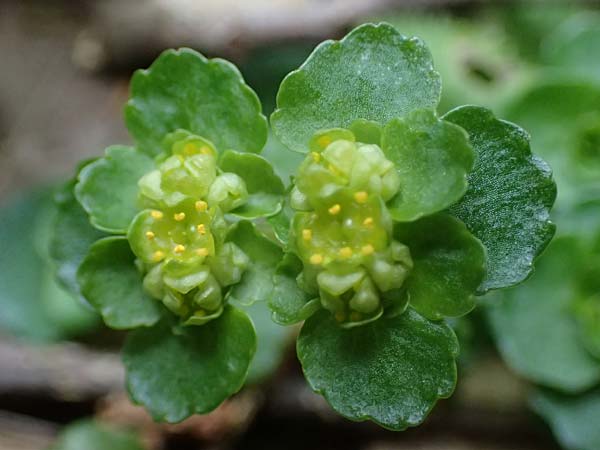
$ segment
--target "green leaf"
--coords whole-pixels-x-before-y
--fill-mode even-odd
[[[488,253],[487,275],[479,288],[480,293],[517,284],[527,278],[533,270],[533,262],[546,246],[554,234],[555,228],[549,219],[549,211],[556,197],[556,187],[548,167],[542,160],[531,154],[528,134],[516,125],[495,118],[488,109],[471,106],[454,109],[443,118],[457,124],[467,131],[476,154],[475,166],[469,177],[469,189],[459,203],[451,207],[450,212],[464,222],[472,233],[482,241]]]
[[[305,320],[322,307],[319,298],[312,298],[301,289],[296,280],[297,276],[301,273],[303,266],[299,258],[294,253],[286,253],[276,269],[273,279],[273,290],[269,299],[269,307],[272,312],[272,319],[277,323],[283,325],[290,325]]]
[[[527,282],[520,286],[503,292],[495,302],[491,302],[487,310],[491,328],[500,351],[508,364],[519,374],[537,383],[569,392],[577,392],[585,390],[600,381],[600,363],[589,354],[580,341],[578,327],[570,311],[573,295],[577,291],[578,276],[585,263],[585,252],[578,239],[570,237],[559,237],[552,242],[537,266],[537,270]]]
[[[336,323],[330,312],[324,310],[305,321],[298,340],[297,350],[305,375],[313,390],[323,395],[334,409],[347,418],[355,421],[372,420],[388,429],[401,430],[420,424],[426,417],[438,399],[448,397],[452,394],[456,381],[456,358],[458,354],[458,343],[452,330],[444,323],[429,322],[410,309],[405,313],[390,319],[384,318],[359,327],[344,330]]]
[[[85,166],[78,175],[78,182],[75,187],[75,196],[89,215],[91,223],[98,229],[112,233],[124,234],[133,218],[139,211],[138,202],[138,180],[155,167],[152,159],[131,147],[121,146],[111,146],[106,149],[105,156]]]
[[[131,97],[125,110],[125,119],[127,127],[141,149],[152,156],[162,152],[161,142],[167,134],[178,129],[184,129],[212,141],[219,150],[235,149],[241,151],[260,152],[267,139],[267,120],[261,113],[261,106],[257,96],[245,83],[240,73],[234,65],[222,59],[207,59],[202,55],[190,49],[166,50],[157,58],[149,69],[136,71],[131,82]]]
[[[90,420],[83,420],[74,423],[66,427],[61,433],[54,445],[51,446],[49,450],[144,450],[139,438],[133,433],[115,428],[105,424]]]
[[[231,306],[226,306],[221,316],[201,326],[173,328],[165,319],[151,328],[141,328],[129,334],[124,348],[123,359],[127,372],[127,387],[133,401],[146,407],[156,421],[178,422],[194,414],[203,414],[212,410],[242,387],[251,361],[256,349],[256,336],[252,323],[245,313]]]
[[[541,390],[536,393],[531,402],[534,410],[548,422],[561,446],[567,449],[578,450],[597,450],[600,446],[600,429],[598,425],[598,417],[600,417],[600,389],[595,390],[578,396],[570,396],[546,390]]]
[[[243,153],[232,151],[227,151],[222,156],[219,163],[220,168],[225,172],[235,173],[245,181],[249,196],[245,204],[230,212],[241,217],[251,219],[264,216],[270,216],[276,214],[281,208],[282,198],[285,191],[285,187],[280,179],[275,173],[273,168],[267,160],[260,156],[249,153]]]
[[[153,299],[144,292],[142,284],[142,276],[135,264],[135,258],[125,237],[108,237],[98,241],[91,246],[77,273],[77,279],[80,285],[82,295],[97,309],[108,326],[117,329],[126,329],[153,325],[161,318],[161,311],[159,302]]]
[[[44,342],[69,338],[90,330],[96,323],[95,314],[87,310],[72,297],[55,283],[50,263],[41,256],[48,244],[47,240],[50,236],[49,229],[53,214],[53,203],[49,194],[53,189],[46,187],[22,194],[3,204],[0,210],[0,315],[0,327],[3,331],[28,340]]]
[[[292,336],[289,328],[283,327],[277,324],[271,320],[271,314],[266,302],[256,302],[252,305],[244,306],[243,309],[250,317],[254,325],[257,337],[257,347],[255,356],[251,363],[246,382],[248,384],[253,384],[262,382],[273,375],[275,371],[279,368],[292,341]]]
[[[393,118],[403,116],[416,109],[435,108],[439,101],[441,86],[439,75],[434,71],[430,54],[424,43],[417,39],[404,37],[394,28],[388,24],[365,24],[355,29],[340,41],[327,41],[319,45],[300,68],[287,76],[282,83],[277,98],[277,109],[271,117],[271,123],[274,131],[283,144],[294,151],[307,152],[309,140],[317,130],[336,128],[347,128],[355,119],[364,119],[384,124]]]
[[[267,221],[271,228],[276,240],[286,249],[289,243],[291,223],[294,215],[294,211],[289,204],[289,197],[287,194],[284,198],[282,207],[278,213],[267,218]]]
[[[382,148],[387,158],[394,163],[400,176],[400,193],[389,202],[390,212],[396,221],[412,221],[422,217],[445,209],[460,199],[467,190],[467,175],[473,165],[473,150],[469,144],[468,137],[464,130],[454,124],[438,119],[433,111],[418,110],[401,119],[395,119],[386,125],[383,133]]]
[[[273,288],[272,278],[276,267],[282,257],[282,250],[258,231],[250,221],[239,221],[227,235],[227,240],[235,243],[250,259],[250,263],[243,275],[241,281],[230,289],[228,296],[230,301],[248,305],[258,301],[266,301],[269,297]]]
[[[76,180],[70,180],[55,194],[56,213],[52,227],[49,245],[49,254],[56,271],[56,277],[63,287],[75,296],[81,297],[76,277],[78,268],[93,243],[106,235],[91,225],[87,214],[75,197],[73,191]]]
[[[405,283],[409,293],[410,303],[415,310],[429,319],[436,320],[446,317],[457,317],[465,314],[475,307],[475,292],[485,276],[486,252],[480,241],[470,234],[465,225],[454,217],[444,214],[437,214],[409,224],[397,224],[394,230],[394,236],[398,240],[409,245],[414,267]]]
[[[578,323],[579,334],[583,344],[591,354],[600,359],[600,293],[596,293],[598,294],[576,299],[574,306],[575,317]],[[596,272],[596,277],[599,272]]]

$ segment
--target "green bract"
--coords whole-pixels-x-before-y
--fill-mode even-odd
[[[437,399],[451,394],[455,381],[456,342],[451,330],[432,322],[465,314],[475,307],[477,294],[519,283],[531,273],[533,260],[547,244],[555,230],[548,217],[557,192],[547,165],[531,154],[527,134],[515,125],[496,119],[488,109],[462,106],[441,118],[436,113],[440,90],[439,75],[433,70],[431,56],[421,40],[404,37],[388,24],[360,26],[339,42],[329,41],[317,47],[305,63],[282,81],[272,119],[273,131],[289,149],[307,153],[294,178],[287,207],[271,220],[278,238],[286,245],[287,254],[277,268],[269,304],[275,321],[286,325],[306,320],[298,342],[298,354],[309,382],[338,411],[352,420],[372,419],[388,428],[401,429],[421,423]],[[284,220],[292,220],[289,234],[282,231]]]
[[[266,299],[273,287],[265,286],[282,255],[279,247],[264,249],[270,242],[247,220],[279,213],[285,187],[266,160],[256,154],[266,141],[266,122],[255,95],[232,65],[222,60],[207,60],[195,51],[166,51],[148,70],[136,73],[132,83],[132,97],[126,109],[127,126],[136,141],[134,147],[110,146],[103,157],[82,166],[75,182],[66,186],[59,197],[59,212],[51,248],[61,281],[76,294],[83,296],[101,315],[108,326],[120,329],[143,328],[132,333],[125,348],[129,392],[134,400],[146,406],[155,418],[177,422],[191,414],[209,412],[243,385],[256,345],[255,331],[247,314],[228,302],[248,304]],[[181,371],[180,361],[193,361]],[[203,389],[195,390],[201,378]]]

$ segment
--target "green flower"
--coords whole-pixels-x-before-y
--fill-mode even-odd
[[[209,141],[183,130],[179,130],[165,139],[168,151],[158,157],[158,167],[141,178],[138,183],[140,190],[139,203],[151,207],[138,213],[130,224],[127,236],[132,250],[140,262],[139,266],[145,274],[143,285],[148,295],[161,300],[174,313],[183,318],[186,324],[200,325],[219,316],[223,312],[225,288],[239,282],[249,263],[249,257],[233,242],[225,242],[229,226],[224,214],[245,204],[249,197],[244,180],[236,174],[218,170],[217,161],[218,154],[213,144]]]
[[[305,266],[297,281],[311,295],[320,297],[323,307],[331,311],[343,326],[359,325],[380,318],[386,306],[393,304],[413,264],[408,247],[393,238],[393,221],[385,203],[396,195],[400,186],[400,178],[392,162],[387,159],[378,145],[355,142],[355,137],[350,131],[338,129],[319,133],[311,141],[311,152],[300,166],[291,197],[291,205],[296,211],[292,226],[295,250]]]

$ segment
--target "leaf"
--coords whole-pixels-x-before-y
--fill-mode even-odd
[[[492,331],[499,349],[503,357],[513,370],[536,383],[573,393],[583,391],[600,381],[600,364],[585,349],[579,339],[577,324],[570,312],[571,302],[577,289],[578,275],[585,261],[585,252],[578,240],[572,237],[559,237],[552,242],[537,266],[537,270],[528,282],[516,288],[502,292],[501,296],[488,304],[487,313]]]
[[[133,401],[146,407],[156,421],[179,422],[193,414],[203,414],[212,410],[242,387],[251,361],[256,349],[256,336],[251,321],[245,313],[231,306],[226,306],[222,316],[201,326],[173,328],[165,319],[151,328],[141,328],[129,333],[124,349],[123,359],[127,372],[127,388]]]
[[[247,202],[230,213],[241,217],[251,219],[259,217],[275,215],[281,208],[282,198],[285,191],[283,183],[275,173],[273,168],[267,160],[260,156],[249,153],[243,153],[232,151],[227,151],[222,155],[219,165],[224,172],[230,172],[239,175],[246,183],[249,195]]]
[[[50,446],[50,450],[104,450],[108,449],[115,450],[142,450],[144,449],[138,437],[133,433],[115,428],[105,424],[90,420],[80,420],[66,427],[61,433],[54,445]]]
[[[131,97],[125,109],[125,123],[142,151],[154,156],[162,151],[161,142],[167,134],[178,129],[184,129],[212,141],[219,150],[235,149],[239,151],[260,152],[267,139],[267,120],[261,113],[261,106],[258,98],[252,89],[244,83],[242,76],[234,65],[222,59],[208,59],[193,50],[184,48],[179,50],[167,50],[156,59],[149,69],[136,71],[131,82]]]
[[[81,297],[76,277],[78,268],[93,243],[106,235],[91,225],[87,214],[75,197],[73,191],[76,180],[70,180],[55,194],[56,214],[52,226],[49,247],[49,254],[56,271],[56,277],[63,287],[75,296]]]
[[[135,264],[135,258],[125,237],[108,237],[98,241],[91,246],[77,273],[77,278],[82,294],[99,312],[108,326],[117,329],[126,329],[153,325],[161,318],[161,310],[159,302],[151,298],[144,292],[142,284],[142,275],[138,270]]]
[[[304,292],[296,282],[296,278],[302,271],[302,263],[298,257],[292,253],[286,253],[276,269],[273,279],[273,290],[269,299],[269,307],[272,312],[272,320],[281,325],[291,325],[305,320],[322,307],[319,298],[313,298]]]
[[[496,119],[488,109],[466,105],[449,112],[444,119],[457,124],[467,131],[476,154],[475,167],[468,177],[469,189],[463,198],[449,211],[464,222],[468,228],[484,245],[487,251],[487,275],[479,288],[479,293],[514,285],[526,279],[532,273],[534,260],[547,245],[554,234],[555,228],[549,219],[549,211],[556,197],[556,187],[548,167],[542,160],[531,154],[528,134],[514,124]]]
[[[248,305],[258,301],[264,301],[268,299],[273,288],[272,278],[276,267],[282,257],[282,251],[277,245],[258,232],[253,224],[248,221],[239,221],[228,234],[227,240],[235,243],[250,259],[250,263],[243,275],[241,281],[229,290],[228,297],[230,301]]]
[[[395,225],[394,234],[396,239],[409,245],[414,266],[406,282],[411,306],[422,315],[434,321],[446,317],[460,317],[475,308],[475,292],[485,276],[486,255],[485,249],[479,240],[470,234],[464,224],[454,217],[444,214],[439,214],[421,219],[417,222]]]
[[[106,149],[105,156],[83,167],[78,176],[78,182],[75,187],[75,196],[89,215],[92,225],[101,230],[111,233],[124,234],[133,218],[139,211],[137,201],[139,188],[137,183],[140,178],[154,168],[154,161],[149,157],[131,147],[121,146],[111,146]]]
[[[531,401],[534,410],[548,422],[562,447],[574,450],[597,450],[600,446],[600,430],[597,419],[600,415],[600,390],[596,389],[578,396],[570,396],[546,390],[538,390]]]
[[[416,38],[406,38],[390,25],[384,23],[379,25],[365,24],[355,29],[340,41],[326,41],[319,45],[300,68],[287,76],[282,83],[277,98],[277,109],[271,117],[272,128],[283,144],[295,151],[306,152],[309,140],[317,130],[336,128],[347,128],[355,119],[364,119],[384,124],[393,118],[401,117],[416,109],[435,108],[439,101],[441,86],[439,75],[434,71],[430,54],[424,43]]]
[[[0,329],[21,338],[41,342],[54,341],[75,336],[90,330],[96,323],[94,314],[87,310],[70,295],[59,287],[54,281],[50,264],[40,256],[40,251],[47,247],[49,235],[47,228],[51,220],[46,218],[47,210],[53,208],[53,203],[49,194],[53,189],[45,187],[23,193],[3,204],[0,210],[0,309]]]
[[[275,371],[279,368],[292,341],[291,337],[290,329],[279,325],[271,320],[271,314],[266,302],[262,301],[243,307],[243,309],[250,317],[254,325],[257,337],[257,347],[255,356],[251,363],[246,382],[248,384],[253,384],[263,382],[273,375]]]
[[[467,190],[467,175],[473,165],[473,150],[469,144],[468,137],[464,130],[454,124],[438,119],[433,111],[425,110],[417,110],[401,119],[395,119],[386,125],[383,133],[382,148],[387,158],[393,162],[400,176],[400,192],[389,203],[390,213],[396,221],[412,221],[422,217],[445,209],[460,199]]]
[[[333,408],[348,419],[357,421],[372,420],[385,427],[394,430],[401,430],[420,424],[427,416],[439,398],[446,398],[452,394],[456,381],[456,358],[458,354],[458,343],[452,330],[444,323],[430,322],[410,309],[405,313],[390,319],[383,318],[365,325],[348,329],[340,328],[329,311],[323,311],[306,320],[299,336],[297,350],[306,377],[313,390],[323,395]]]
[[[583,344],[590,353],[595,357],[600,359],[600,292],[595,295],[582,297],[575,300],[574,309],[575,317],[578,323],[579,334]],[[594,274],[597,276],[598,272]]]

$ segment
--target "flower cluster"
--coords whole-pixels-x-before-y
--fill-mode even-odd
[[[304,265],[299,281],[306,292],[320,296],[323,307],[331,311],[339,323],[349,327],[375,320],[383,314],[384,308],[399,297],[401,288],[413,264],[408,247],[392,238],[393,223],[385,203],[396,195],[399,189],[400,180],[393,163],[386,158],[378,145],[356,142],[352,132],[340,128],[318,133],[310,142],[311,151],[300,167],[291,196],[291,205],[296,211],[293,221],[295,248]]]
[[[128,237],[132,250],[141,263],[142,270],[146,273],[143,284],[146,291],[153,297],[161,300],[172,312],[185,319],[185,324],[202,324],[220,315],[223,310],[224,299],[223,288],[239,282],[248,264],[248,257],[233,242],[226,242],[228,227],[224,214],[244,204],[249,196],[243,178],[233,173],[219,173],[217,166],[217,151],[211,142],[186,131],[180,130],[166,137],[165,144],[168,151],[157,158],[158,168],[144,175],[139,181],[140,201],[146,208],[135,217],[129,228]]]

